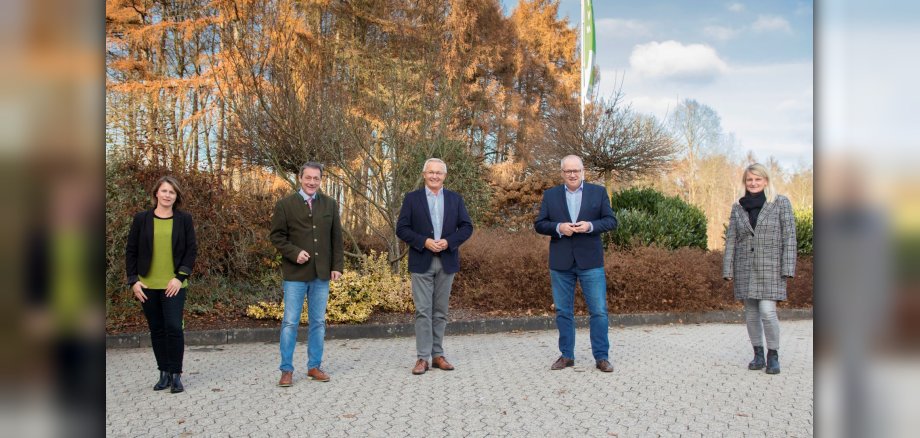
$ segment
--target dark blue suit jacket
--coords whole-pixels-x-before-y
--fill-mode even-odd
[[[559,223],[572,222],[568,212],[564,185],[555,186],[544,192],[540,210],[534,224],[537,233],[551,236],[549,264],[552,270],[567,270],[572,268],[589,269],[603,266],[603,247],[600,235],[605,232],[616,228],[617,222],[604,187],[584,182],[581,207],[575,222],[588,221],[592,223],[594,229],[589,233],[576,233],[571,236],[560,237],[555,228]]]
[[[408,268],[411,273],[424,273],[429,269],[434,253],[424,247],[427,238],[434,238],[433,226],[426,196],[425,188],[417,190],[407,193],[404,199],[398,219],[396,232],[398,237],[409,245],[409,259]],[[443,270],[447,273],[455,273],[459,271],[459,248],[472,234],[473,226],[462,198],[459,194],[442,188],[444,199],[444,214],[441,237],[448,241],[448,248],[440,253]]]

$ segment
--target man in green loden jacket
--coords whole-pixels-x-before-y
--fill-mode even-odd
[[[273,214],[270,240],[282,255],[282,269],[284,300],[284,314],[280,332],[281,376],[278,385],[284,387],[293,385],[293,354],[297,339],[297,333],[305,297],[308,305],[308,347],[307,378],[327,383],[331,377],[320,368],[322,359],[325,330],[325,316],[329,293],[329,280],[339,280],[344,268],[343,235],[337,203],[334,199],[319,192],[323,175],[323,165],[315,162],[308,162],[302,166],[298,177],[301,186],[297,193],[292,194],[278,201]]]

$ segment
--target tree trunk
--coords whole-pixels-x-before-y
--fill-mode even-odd
[[[615,184],[614,173],[611,169],[604,172],[604,180],[606,191],[607,191],[608,199],[612,199],[613,194],[616,189]]]
[[[392,273],[396,274],[399,272],[400,254],[401,254],[400,247],[400,239],[391,239],[388,243],[388,260],[391,260],[390,265]],[[395,229],[394,231],[394,237],[395,235]]]

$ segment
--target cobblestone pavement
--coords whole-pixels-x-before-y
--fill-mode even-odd
[[[108,436],[369,436],[373,437],[432,436],[799,436],[813,436],[813,321],[781,321],[781,374],[773,376],[745,368],[752,354],[743,324],[670,325],[611,328],[611,358],[616,370],[605,374],[594,368],[587,330],[577,330],[576,367],[554,372],[548,368],[558,356],[556,331],[450,336],[450,326],[445,341],[446,356],[457,368],[453,371],[433,370],[419,377],[410,374],[414,359],[414,338],[327,340],[323,367],[333,378],[328,384],[307,380],[304,367],[295,370],[294,387],[277,388],[279,355],[277,343],[242,344],[186,348],[183,381],[187,392],[179,394],[151,390],[158,375],[151,348],[106,351],[106,431]],[[306,348],[302,342],[295,351],[295,366],[306,364]]]

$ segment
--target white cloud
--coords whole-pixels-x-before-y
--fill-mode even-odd
[[[739,31],[729,27],[719,26],[706,26],[703,30],[704,34],[714,39],[721,41],[726,41],[731,39],[738,35]]]
[[[745,10],[745,6],[743,4],[739,3],[731,3],[727,5],[728,10],[732,12],[741,12]]]
[[[791,32],[792,30],[789,22],[783,17],[771,15],[760,15],[756,21],[752,24],[751,28],[756,31],[760,32],[771,31],[778,31]]]
[[[629,19],[603,18],[596,21],[595,26],[599,35],[618,37],[627,37],[646,36],[651,33],[649,25],[645,22],[639,20]]]
[[[634,72],[641,76],[707,82],[712,80],[728,71],[728,66],[718,55],[715,49],[709,46],[701,44],[693,44],[685,45],[676,41],[670,40],[660,43],[656,41],[645,44],[636,45],[630,56],[630,64]]]

